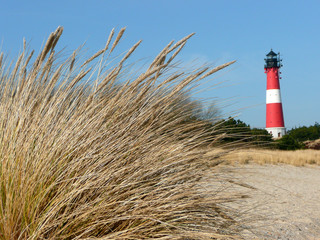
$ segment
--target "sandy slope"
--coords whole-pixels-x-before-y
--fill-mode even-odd
[[[241,226],[245,229],[242,233],[245,239],[320,239],[320,166],[302,167],[298,167],[287,165],[265,165],[247,164],[249,165],[229,166],[225,166],[221,169],[237,181],[248,184],[253,188],[244,187],[240,185],[235,186],[232,184],[222,186],[228,191],[235,192],[239,191],[244,194],[251,196],[234,203],[228,204],[227,207],[234,208],[242,213],[236,217],[240,222],[245,223]],[[211,190],[217,187],[213,185]]]

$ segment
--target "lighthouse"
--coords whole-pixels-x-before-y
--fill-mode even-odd
[[[280,138],[287,133],[286,132],[284,122],[282,104],[280,91],[279,74],[280,74],[279,70],[282,66],[280,57],[280,53],[278,54],[274,53],[271,48],[271,50],[266,56],[264,69],[267,76],[266,99],[266,129],[271,135],[272,133],[273,138]]]

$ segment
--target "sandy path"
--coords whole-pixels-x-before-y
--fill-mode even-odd
[[[226,166],[222,167],[222,171],[227,172],[235,181],[239,181],[248,184],[255,189],[251,189],[241,186],[235,186],[232,184],[223,186],[229,191],[239,191],[244,194],[251,196],[250,198],[245,198],[237,202],[226,206],[235,209],[242,214],[236,218],[244,224],[241,226],[247,229],[242,232],[244,239],[320,239],[320,166],[304,167],[298,167],[287,165],[261,165],[249,164],[250,165],[230,166]]]

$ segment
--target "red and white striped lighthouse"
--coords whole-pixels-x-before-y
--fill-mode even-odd
[[[287,133],[285,128],[283,114],[281,98],[280,91],[279,74],[279,70],[282,66],[280,56],[280,52],[278,55],[271,50],[266,56],[268,57],[265,60],[265,72],[267,75],[267,79],[266,102],[266,130],[272,134],[273,138],[280,138]]]

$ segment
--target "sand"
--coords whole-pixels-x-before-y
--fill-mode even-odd
[[[245,196],[249,196],[237,201],[229,204],[225,204],[226,207],[234,209],[241,214],[235,217],[241,224],[243,239],[320,239],[320,166],[297,167],[289,165],[267,165],[247,164],[249,165],[229,166],[224,166],[220,169],[235,181],[242,183],[239,185],[220,183],[224,185],[217,188],[232,192],[240,192]],[[211,190],[216,190],[217,186],[212,186]],[[247,183],[251,188],[246,187]]]

